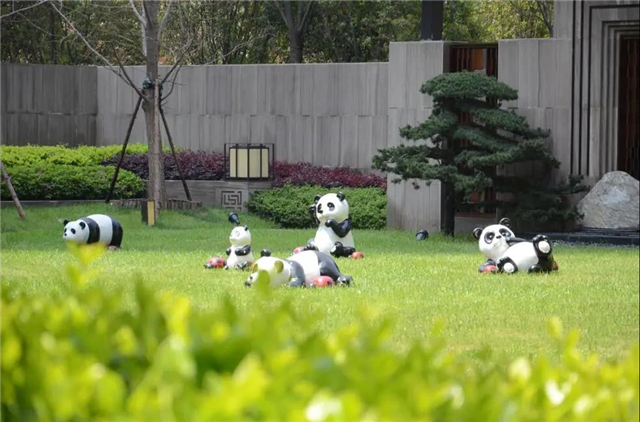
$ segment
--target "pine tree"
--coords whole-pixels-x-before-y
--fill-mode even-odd
[[[539,129],[531,129],[523,117],[499,107],[501,101],[517,100],[517,91],[492,77],[476,72],[442,73],[423,84],[420,91],[433,97],[434,107],[431,116],[419,125],[400,128],[400,136],[411,141],[430,141],[381,149],[373,160],[374,168],[401,176],[393,181],[414,179],[442,181],[445,206],[442,228],[444,234],[453,236],[456,210],[462,209],[471,194],[493,186],[496,193],[496,200],[482,202],[475,205],[496,207],[511,218],[538,222],[572,220],[579,216],[575,209],[566,205],[565,194],[584,190],[579,178],[572,178],[565,184],[555,186],[552,182],[552,171],[560,164],[550,151],[547,140],[548,134]],[[533,173],[515,176],[505,175],[505,166],[531,162]]]

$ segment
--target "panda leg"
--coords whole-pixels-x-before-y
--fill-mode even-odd
[[[508,257],[504,257],[500,259],[499,259],[496,264],[499,272],[505,272],[510,274],[518,272],[518,268],[514,261],[510,258]]]
[[[320,276],[327,276],[331,278],[338,284],[343,285],[350,285],[352,278],[351,276],[348,276],[341,273],[336,263],[330,257],[325,255],[324,257],[318,255]]]
[[[541,266],[537,264],[536,264],[534,265],[533,265],[529,268],[528,273],[538,273],[543,272],[543,270]]]
[[[307,243],[304,248],[304,250],[318,250],[317,246],[315,244],[315,238],[311,238]]]
[[[120,248],[123,236],[123,231],[122,227],[117,221],[113,220],[112,221],[112,239],[109,246],[113,246],[117,248]]]
[[[334,246],[331,248],[330,252],[332,256],[337,257],[343,257],[345,252],[344,251],[344,247],[341,242],[335,242]]]
[[[554,261],[552,247],[550,242],[547,236],[543,235],[537,235],[532,239],[532,243],[537,257],[539,261],[537,265],[540,267],[541,271],[548,272],[553,271],[554,267]]]

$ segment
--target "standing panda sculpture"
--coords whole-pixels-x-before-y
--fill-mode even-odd
[[[250,287],[255,284],[261,282],[275,287],[283,285],[294,287],[314,286],[316,280],[320,277],[329,277],[335,285],[349,286],[353,277],[342,274],[334,260],[328,255],[322,252],[309,250],[298,253],[285,260],[271,257],[269,250],[264,250],[260,259],[258,259],[252,267],[252,273],[245,282],[246,286]]]
[[[123,236],[123,231],[122,227],[118,221],[109,216],[100,214],[94,214],[74,221],[64,220],[64,226],[63,239],[67,241],[83,244],[101,243],[110,248],[120,248]]]
[[[339,192],[336,194],[331,193],[323,196],[317,195],[315,198],[315,203],[309,207],[309,212],[312,218],[318,227],[315,237],[309,240],[305,248],[307,250],[317,250],[326,254],[330,254],[335,257],[349,257],[356,251],[353,236],[351,231],[352,223],[349,217],[349,205],[343,192]]]
[[[559,268],[553,259],[552,246],[547,236],[543,235],[536,235],[531,242],[516,237],[510,228],[510,222],[509,218],[502,218],[499,223],[482,228],[476,228],[473,232],[474,236],[479,242],[479,247],[488,259],[485,263],[480,266],[479,272],[498,272],[513,273],[525,270],[530,273],[547,272],[555,271]]]
[[[247,225],[235,227],[232,231],[229,237],[229,239],[231,246],[226,249],[227,259],[225,269],[244,269],[253,264],[254,258],[251,249],[251,234]]]

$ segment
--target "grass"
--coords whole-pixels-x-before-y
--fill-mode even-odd
[[[637,342],[639,321],[639,249],[556,244],[555,253],[561,271],[550,275],[480,275],[476,271],[483,258],[471,237],[448,239],[435,235],[423,242],[415,242],[412,233],[400,231],[356,231],[355,236],[358,249],[364,251],[365,259],[356,261],[343,259],[338,262],[342,272],[354,276],[354,286],[346,289],[278,289],[272,300],[290,297],[300,311],[315,315],[319,329],[326,331],[362,318],[359,309],[367,307],[395,320],[394,340],[400,350],[426,337],[436,321],[443,319],[446,325],[445,336],[450,349],[472,356],[485,355],[489,349],[494,359],[537,355],[553,348],[546,329],[547,320],[557,315],[568,328],[581,330],[580,349],[585,352],[596,352],[606,359],[619,359],[631,343]],[[71,258],[62,239],[62,220],[79,218],[92,213],[107,213],[118,219],[124,227],[123,250],[106,254],[94,266],[101,272],[96,282],[109,289],[123,289],[123,303],[130,303],[134,282],[138,277],[156,290],[189,297],[196,307],[206,308],[217,305],[219,298],[228,295],[245,312],[260,312],[252,298],[256,293],[242,286],[247,274],[239,271],[205,270],[202,266],[210,256],[224,256],[231,227],[224,210],[212,209],[184,212],[164,212],[159,226],[149,228],[141,223],[139,211],[100,205],[27,209],[29,222],[21,222],[12,208],[3,208],[1,224],[1,285],[27,294],[58,291],[67,281],[65,269]],[[295,247],[302,245],[314,234],[314,230],[283,230],[253,216],[241,214],[241,219],[252,231],[254,250],[269,248],[275,256],[286,258]]]

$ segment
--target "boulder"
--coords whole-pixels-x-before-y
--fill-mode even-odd
[[[639,229],[639,181],[623,171],[616,171],[605,174],[602,178],[578,204],[577,208],[584,216],[582,223],[582,227],[593,228],[618,229]]]

